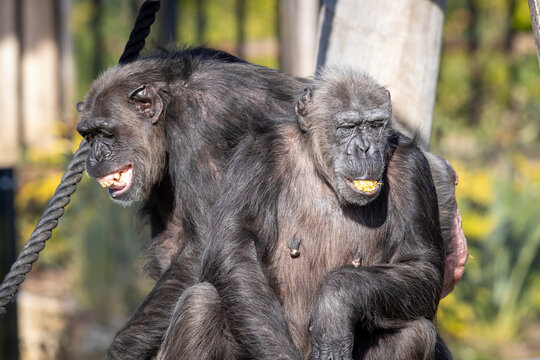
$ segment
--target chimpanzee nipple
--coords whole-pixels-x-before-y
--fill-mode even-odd
[[[290,252],[289,251],[291,258],[296,258],[300,256],[300,252],[299,249],[300,245],[300,241],[299,239],[295,237],[292,241],[289,246]]]

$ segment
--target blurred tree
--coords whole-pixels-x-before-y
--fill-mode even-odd
[[[90,23],[90,28],[92,33],[93,39],[93,46],[92,67],[93,77],[97,77],[97,75],[104,69],[103,57],[100,52],[103,51],[104,45],[103,33],[102,24],[103,4],[102,0],[93,0],[93,10],[92,19]]]
[[[320,0],[281,0],[279,3],[280,9],[279,13],[280,29],[280,66],[283,71],[300,76],[307,76],[312,75],[315,69],[315,59],[317,27],[317,18],[320,5]]]
[[[163,46],[171,43],[174,44],[177,38],[176,33],[176,8],[178,1],[174,0],[161,0],[160,16],[158,20],[159,22],[159,43]]]
[[[236,25],[237,29],[236,42],[236,52],[237,56],[241,58],[245,58],[246,54],[245,47],[246,35],[245,37],[246,9],[246,0],[236,0]]]
[[[196,3],[196,42],[199,44],[204,44],[205,40],[206,20],[206,0],[197,0]]]

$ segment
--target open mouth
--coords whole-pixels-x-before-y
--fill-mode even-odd
[[[376,193],[382,184],[382,182],[375,180],[348,179],[347,180],[348,185],[358,192],[363,193],[361,194],[371,195]]]
[[[116,197],[121,194],[126,192],[130,187],[132,183],[132,165],[130,164],[108,175],[96,179],[102,187],[109,189],[109,193],[112,197]]]

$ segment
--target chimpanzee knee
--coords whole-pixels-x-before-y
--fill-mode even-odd
[[[187,289],[179,300],[174,310],[168,330],[157,358],[158,360],[173,359],[203,359],[216,360],[237,359],[237,346],[233,337],[230,332],[219,295],[214,287],[208,283],[201,283]]]

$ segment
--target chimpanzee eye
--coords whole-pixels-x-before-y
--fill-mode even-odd
[[[385,125],[385,121],[383,120],[375,120],[377,121],[373,121],[368,124],[369,129],[374,130],[379,130]]]
[[[336,134],[338,138],[345,138],[349,137],[352,133],[355,127],[353,124],[349,124],[347,125],[339,126],[336,131]]]
[[[101,129],[100,132],[103,136],[108,137],[113,137],[113,134],[109,131],[105,129]]]

